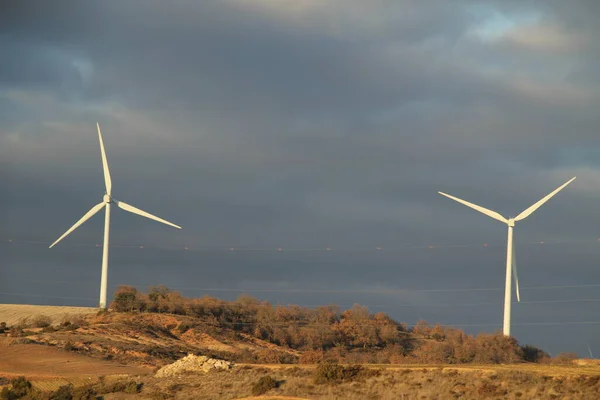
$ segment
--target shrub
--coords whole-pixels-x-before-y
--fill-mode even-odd
[[[335,362],[328,361],[319,364],[313,376],[314,382],[317,384],[327,384],[338,383],[344,381],[350,382],[362,378],[366,378],[379,375],[382,371],[378,369],[366,369],[359,365],[350,365],[345,367]]]
[[[37,315],[32,321],[32,326],[38,328],[43,328],[48,327],[52,324],[52,320],[49,316],[43,315]]]
[[[308,350],[310,351],[306,351],[300,355],[298,362],[301,364],[315,364],[323,361],[324,357],[324,352],[321,350]]]
[[[255,396],[259,396],[267,392],[272,389],[276,388],[278,385],[277,381],[270,376],[263,376],[253,385],[252,390],[252,394]]]
[[[14,326],[9,329],[9,335],[12,337],[21,337],[25,335],[24,329],[19,326]]]
[[[570,365],[574,363],[574,362],[578,357],[579,356],[575,353],[560,353],[552,359],[552,363],[555,364],[566,365]]]
[[[32,384],[25,377],[21,376],[10,380],[10,388],[4,387],[0,393],[0,399],[5,400],[14,400],[26,397],[32,399],[37,398],[40,394],[39,392],[32,388]]]
[[[138,383],[134,381],[126,382],[123,392],[129,394],[136,394],[140,392],[142,388],[143,384],[142,383]]]
[[[186,323],[182,323],[177,327],[177,331],[181,334],[183,334],[186,332],[193,327],[190,324]]]
[[[50,400],[73,400],[74,396],[73,395],[73,387],[70,383],[69,385],[64,385],[59,387],[59,389],[54,392],[51,393],[49,397]]]
[[[525,345],[521,347],[523,352],[523,357],[524,361],[537,363],[548,360],[550,357],[547,353],[540,349],[534,346],[529,345]]]
[[[16,325],[18,327],[24,329],[29,328],[31,327],[31,323],[28,316],[24,318],[20,318]]]
[[[344,367],[334,362],[325,362],[318,365],[313,378],[315,383],[318,384],[335,383],[341,380],[342,372]]]
[[[87,325],[87,321],[86,320],[83,316],[76,315],[72,316],[65,316],[59,326],[65,330],[75,330],[82,326]]]
[[[26,396],[32,390],[32,386],[31,382],[27,380],[23,375],[19,377],[15,378],[10,381],[12,391],[18,398]]]
[[[0,333],[5,333],[8,329],[6,322],[0,322]]]
[[[97,392],[93,386],[91,385],[87,385],[85,386],[79,387],[74,389],[73,392],[73,399],[76,400],[96,400],[97,398]]]
[[[7,387],[3,387],[3,388],[0,392],[0,399],[5,400],[11,400],[16,399],[16,397],[12,391]]]
[[[77,349],[69,339],[65,344],[64,347],[65,350],[70,351],[76,351]]]
[[[143,384],[142,383],[138,383],[134,381],[118,381],[110,384],[106,384],[102,385],[101,391],[104,393],[112,393],[123,392],[129,394],[136,394],[140,392],[142,388]]]

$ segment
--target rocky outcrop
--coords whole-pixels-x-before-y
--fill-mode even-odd
[[[207,372],[214,369],[228,370],[232,367],[232,363],[227,361],[210,358],[203,356],[196,356],[192,354],[187,354],[189,355],[171,364],[165,366],[158,370],[155,375],[157,377],[168,377],[177,375],[188,372]]]

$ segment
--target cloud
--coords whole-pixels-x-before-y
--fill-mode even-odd
[[[183,232],[174,232],[126,213],[114,213],[114,243],[141,243],[179,249],[185,246],[255,247],[399,249],[406,245],[453,244],[474,245],[434,254],[419,249],[385,256],[312,257],[304,253],[285,259],[267,253],[218,254],[162,252],[148,257],[134,251],[117,255],[111,283],[134,279],[142,270],[150,281],[181,286],[191,279],[216,285],[306,287],[319,283],[333,289],[387,288],[502,285],[504,227],[436,194],[439,189],[509,215],[516,214],[576,174],[579,179],[519,226],[520,257],[527,259],[522,278],[553,284],[564,278],[561,268],[566,261],[579,269],[573,283],[584,282],[596,263],[594,253],[561,248],[574,257],[571,261],[524,245],[531,242],[565,240],[582,243],[597,236],[593,212],[598,197],[594,185],[598,168],[598,54],[595,2],[580,2],[575,6],[561,2],[471,1],[422,3],[417,1],[202,1],[86,2],[61,0],[52,2],[8,2],[0,16],[0,41],[7,61],[0,66],[0,184],[5,190],[0,236],[50,242],[101,198],[104,190],[95,123],[101,122],[116,197],[184,226]],[[74,273],[74,256],[83,276],[96,280],[98,259],[95,248],[77,253],[68,243],[95,243],[101,239],[102,222],[99,216],[82,227],[56,252],[16,250],[8,253],[7,265],[42,275],[47,261],[67,276]],[[288,296],[289,301],[363,301],[383,304],[372,292],[352,298],[330,294]],[[453,311],[451,322],[500,318],[502,312],[479,309],[468,315]],[[419,313],[443,320],[440,309],[406,314],[417,319]],[[522,322],[544,310],[524,311],[515,317]],[[484,252],[481,241],[498,246],[497,253]],[[488,297],[453,297],[449,299],[475,302]],[[528,271],[542,271],[547,264],[550,273],[527,277]],[[535,339],[534,331],[522,330],[523,337]],[[391,308],[392,314],[401,316],[405,309]],[[1,278],[21,274],[9,269]]]
[[[524,26],[511,30],[502,36],[501,40],[508,42],[522,48],[527,51],[548,52],[553,54],[560,53],[579,53],[586,44],[586,38],[582,35],[573,34],[566,32],[558,26],[534,24],[534,25]]]

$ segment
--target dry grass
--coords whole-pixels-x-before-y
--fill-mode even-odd
[[[359,376],[355,379],[327,384],[315,384],[315,366],[303,367],[272,368],[260,366],[238,366],[229,371],[214,372],[204,375],[185,375],[165,379],[147,378],[142,395],[154,398],[202,399],[252,399],[252,388],[261,377],[270,376],[278,382],[278,387],[270,390],[260,398],[343,399],[439,399],[501,399],[558,398],[581,399],[600,398],[600,371],[596,370],[594,375],[586,375],[580,367],[566,367],[550,369],[556,376],[545,375],[547,368],[520,370],[521,365],[506,366],[484,366],[460,369],[451,367],[445,368],[429,366],[425,368],[385,368],[375,367],[377,374]]]

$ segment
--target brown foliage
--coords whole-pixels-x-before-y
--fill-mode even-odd
[[[460,330],[418,321],[412,329],[394,320],[384,313],[371,314],[367,307],[357,304],[342,312],[337,306],[328,305],[312,309],[295,305],[275,306],[243,294],[231,303],[212,297],[188,298],[163,286],[152,286],[146,295],[129,286],[120,286],[116,292],[111,307],[116,311],[124,312],[139,311],[177,314],[194,318],[193,329],[216,335],[222,335],[226,332],[250,335],[280,346],[304,352],[299,359],[287,352],[272,350],[264,350],[252,355],[259,363],[316,363],[326,359],[342,362],[397,363],[511,363],[524,361],[539,362],[547,359],[546,353],[532,346],[521,347],[515,339],[498,333],[474,336],[466,334]],[[182,334],[192,327],[189,323],[179,325],[178,332]]]

